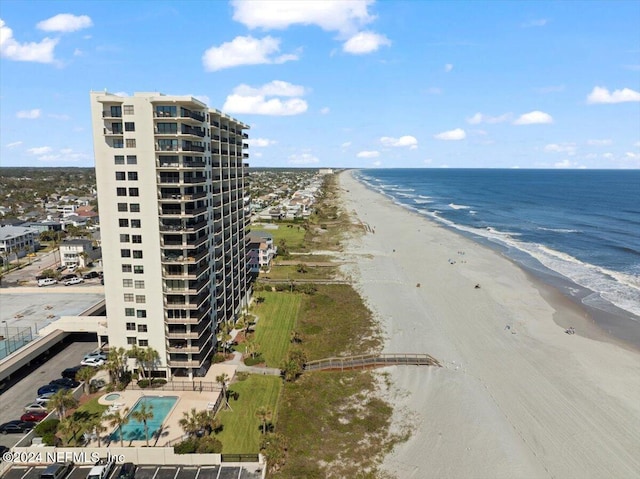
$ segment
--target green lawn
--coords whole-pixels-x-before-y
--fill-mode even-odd
[[[301,249],[305,249],[305,231],[301,225],[290,223],[278,223],[278,229],[262,229],[273,236],[275,246],[281,243],[279,242],[284,239],[286,242],[287,248],[291,251],[296,251]],[[260,230],[260,227],[256,227],[255,230]]]
[[[263,405],[272,411],[271,423],[276,424],[276,409],[282,381],[279,377],[271,376],[249,375],[246,380],[234,383],[230,386],[229,390],[240,394],[238,400],[230,399],[231,410],[221,409],[218,415],[223,426],[223,430],[216,436],[223,444],[223,453],[255,453],[259,451],[260,438],[261,434],[260,427],[260,421],[255,415],[256,410]]]
[[[257,295],[264,297],[264,302],[253,307],[252,312],[257,315],[259,319],[255,329],[255,339],[259,346],[259,351],[262,355],[268,367],[279,367],[285,358],[290,344],[290,333],[294,328],[300,307],[302,295],[296,293],[260,291]]]
[[[282,280],[297,279],[330,279],[334,277],[337,268],[332,266],[305,266],[306,272],[302,273],[297,271],[299,266],[295,265],[278,265],[277,263],[271,266],[270,272],[261,274],[266,278]]]

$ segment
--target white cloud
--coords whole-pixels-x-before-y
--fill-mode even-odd
[[[607,153],[603,153],[602,156],[605,159],[613,159],[614,157],[613,153],[609,152],[605,152]]]
[[[84,55],[83,51],[77,48],[76,48],[73,53],[73,56],[82,56]]]
[[[611,139],[591,139],[587,141],[587,144],[591,146],[605,146],[613,144]]]
[[[345,149],[351,146],[352,142],[351,141],[347,141],[347,142],[342,143],[341,148]]]
[[[470,117],[465,120],[470,124],[478,124],[482,123],[493,124],[509,121],[511,118],[511,113],[507,113],[494,117],[483,114],[479,112]]]
[[[447,131],[434,135],[434,139],[445,140],[463,140],[466,136],[466,132],[462,129],[458,128],[453,130]]]
[[[55,61],[54,56],[54,50],[59,40],[53,39],[45,38],[38,43],[34,42],[21,44],[13,38],[13,32],[11,28],[7,27],[4,21],[0,18],[0,57],[6,58],[12,60],[19,61],[45,63],[51,63]]]
[[[68,115],[64,114],[48,114],[47,116],[58,120],[67,121],[71,119],[72,118]]]
[[[417,139],[412,136],[406,135],[399,138],[387,137],[381,137],[380,140],[383,146],[390,147],[408,147],[411,149],[416,149],[418,144]]]
[[[571,160],[566,159],[565,160],[558,162],[557,161],[554,165],[555,168],[572,168],[577,166],[577,164],[570,161]]]
[[[42,21],[37,24],[37,28],[44,31],[53,32],[72,32],[91,27],[93,24],[91,18],[85,15],[78,16],[70,14],[58,14],[46,20]]]
[[[269,97],[295,97],[304,95],[306,91],[304,87],[281,81],[276,80],[257,88],[242,84],[236,87],[231,95],[228,95],[222,109],[231,113],[282,116],[298,115],[307,111],[308,106],[306,101],[300,98],[292,98],[284,101],[279,98],[266,98]]]
[[[263,157],[263,153],[261,152],[253,152],[252,151],[251,156],[257,158],[261,158]]]
[[[52,148],[49,146],[44,146],[42,147],[36,147],[28,149],[28,153],[35,155],[43,155],[52,151]]]
[[[551,115],[541,111],[533,111],[522,115],[517,119],[514,122],[515,125],[546,124],[553,123],[553,119]]]
[[[131,96],[127,93],[129,92],[120,91],[119,92],[115,92],[114,95],[122,97],[128,97]]]
[[[636,143],[635,141],[634,146],[639,147],[640,147],[640,141],[637,142]]]
[[[443,90],[441,88],[435,87],[431,87],[427,89],[427,93],[429,94],[436,95],[442,94]]]
[[[380,153],[377,151],[361,151],[357,153],[356,157],[359,158],[376,158],[380,156]]]
[[[453,64],[445,64],[444,69],[445,72],[447,73],[452,71],[453,69]]]
[[[304,153],[300,154],[294,154],[289,156],[288,164],[296,164],[300,165],[305,164],[312,164],[319,163],[319,159],[315,156],[309,153]]]
[[[522,24],[522,27],[528,28],[531,27],[540,27],[544,26],[548,23],[548,19],[535,19]]]
[[[252,147],[267,147],[273,145],[277,143],[275,140],[272,140],[264,138],[254,138],[250,139],[247,139],[246,142]]]
[[[433,160],[429,158],[429,159],[422,160],[424,161],[422,162],[426,165],[427,165],[431,164]]]
[[[351,54],[358,55],[370,53],[378,50],[382,46],[391,46],[391,41],[386,36],[369,31],[363,31],[354,35],[343,44],[343,51]]]
[[[320,111],[321,114],[325,115],[329,113],[330,113],[330,108],[328,107],[323,107]]]
[[[577,149],[574,143],[568,143],[566,144],[548,144],[544,147],[544,151],[548,152],[557,153],[564,153],[570,155],[575,155]]]
[[[23,142],[21,141],[15,141],[17,142],[13,142],[6,145],[4,146],[9,149],[17,147],[23,144]]]
[[[326,31],[337,31],[344,35],[350,35],[359,30],[363,26],[373,21],[375,17],[368,12],[368,6],[374,2],[370,0],[310,0],[302,1],[278,0],[232,0],[231,5],[234,10],[233,19],[243,24],[251,29],[260,28],[267,30],[272,29],[286,29],[292,25],[315,25]]]
[[[238,36],[230,42],[226,42],[217,47],[213,46],[205,51],[202,58],[203,64],[206,71],[215,71],[242,65],[271,64],[280,64],[289,61],[298,60],[298,54],[291,54],[277,55],[280,51],[280,39],[269,36],[259,39],[249,36]]]
[[[626,152],[625,155],[627,158],[632,159],[640,159],[640,153],[630,152]]]
[[[209,96],[205,95],[190,95],[192,96],[203,103],[207,105],[211,104],[210,103],[210,99]]]
[[[592,104],[604,104],[628,102],[640,102],[640,92],[635,91],[628,88],[624,88],[620,90],[615,90],[611,93],[607,88],[596,86],[588,96],[587,99],[587,103]]]
[[[36,119],[40,117],[41,115],[41,110],[39,109],[33,109],[31,110],[25,110],[19,111],[16,113],[16,117],[22,119]]]
[[[373,162],[372,165],[377,167],[382,165],[382,162],[378,160],[378,161]]]

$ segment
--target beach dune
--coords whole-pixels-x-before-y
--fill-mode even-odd
[[[386,340],[383,352],[429,353],[442,362],[443,368],[411,366],[386,368],[394,384],[390,399],[394,406],[394,427],[412,426],[412,436],[384,459],[383,469],[401,478],[449,477],[454,478],[543,478],[640,478],[640,353],[607,337],[592,323],[586,311],[538,281],[497,252],[476,243],[398,205],[356,181],[348,171],[339,176],[345,208],[358,220],[368,225],[370,232],[347,242],[345,254],[353,260],[346,272],[354,277],[357,288],[382,325]],[[576,335],[565,334],[566,325],[576,327]]]

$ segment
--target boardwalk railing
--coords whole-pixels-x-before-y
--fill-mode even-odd
[[[373,354],[345,357],[335,357],[310,361],[305,364],[304,371],[325,370],[336,370],[365,369],[371,367],[380,367],[394,365],[416,365],[441,366],[438,360],[428,354],[398,353],[392,354]]]
[[[136,382],[130,382],[126,389],[136,390],[153,391],[157,390],[170,391],[187,391],[210,392],[217,392],[221,391],[221,385],[215,382],[197,381],[169,381],[165,384],[161,385],[156,385],[144,387],[140,387]]]

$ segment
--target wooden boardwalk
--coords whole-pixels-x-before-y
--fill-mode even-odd
[[[358,369],[363,369],[396,365],[421,365],[442,367],[437,359],[427,354],[401,353],[393,354],[373,354],[343,357],[334,357],[310,361],[305,364],[304,371],[333,370],[341,370],[339,371]]]

